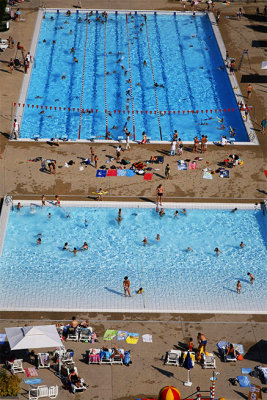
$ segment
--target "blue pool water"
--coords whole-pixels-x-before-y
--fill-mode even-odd
[[[147,15],[147,32],[142,15],[128,16],[129,43],[130,53],[128,47],[126,15],[109,13],[106,28],[106,55],[107,109],[105,103],[104,48],[105,38],[105,23],[96,22],[96,14],[90,17],[90,25],[85,22],[85,14],[73,13],[69,18],[62,13],[54,13],[48,12],[42,21],[36,55],[28,92],[21,129],[21,138],[33,138],[36,133],[40,138],[65,137],[74,140],[78,139],[80,114],[77,110],[81,104],[83,66],[85,66],[83,99],[83,110],[95,110],[90,114],[86,112],[82,114],[80,139],[88,139],[92,136],[104,139],[106,128],[106,118],[105,109],[111,113],[107,115],[108,128],[114,140],[123,135],[125,123],[133,134],[132,104],[130,96],[126,93],[129,88],[129,53],[131,62],[133,103],[136,139],[141,139],[143,130],[153,140],[170,140],[175,129],[183,141],[192,140],[196,136],[207,135],[210,141],[219,140],[222,135],[230,136],[230,127],[236,129],[236,141],[241,142],[249,141],[226,71],[219,68],[224,65],[209,19],[206,15]],[[165,86],[156,88],[160,116],[161,134],[158,121],[152,67],[157,84]],[[214,110],[224,109],[236,111],[215,114]],[[225,129],[221,131],[221,125],[217,117],[224,118]],[[149,40],[152,64],[148,53],[148,40]],[[199,110],[198,114],[186,113],[190,110]],[[70,53],[71,47],[75,47],[75,54]],[[88,34],[86,42],[86,23],[88,27]],[[213,113],[206,114],[206,110],[213,110]],[[85,46],[86,50],[85,65],[84,60]],[[73,61],[75,56],[79,62]],[[147,61],[147,67],[142,64]],[[129,104],[129,116],[127,109]],[[67,78],[62,80],[63,75]]]
[[[142,209],[132,208],[122,209],[122,221],[119,226],[116,220],[118,210],[111,208],[39,208],[32,210],[28,207],[24,207],[19,211],[14,211],[10,213],[3,251],[0,261],[0,309],[7,309],[120,310],[139,311],[151,310],[168,311],[215,311],[258,312],[266,311],[266,278],[267,252],[266,248],[267,218],[263,216],[261,211],[242,210],[232,213],[228,210],[188,210],[187,215],[173,216],[174,210],[166,210],[166,215],[161,218],[156,214],[154,209]],[[122,280],[127,274],[131,282],[132,298],[123,298]],[[72,252],[62,250],[64,243],[68,242],[71,250],[75,247],[80,248],[85,241],[89,244],[89,250],[78,252],[76,256]],[[239,278],[242,284],[242,292],[239,296],[235,291],[236,283]],[[255,277],[255,285],[250,285],[246,272],[251,272]],[[37,236],[42,233],[42,245],[36,245]],[[137,296],[136,292],[142,286],[145,294]],[[147,236],[149,244],[145,247],[141,241]],[[218,258],[214,252],[216,246],[222,253]],[[242,250],[239,246],[242,240],[246,245]],[[194,250],[189,253],[185,251],[189,246]],[[156,241],[156,236],[159,232],[161,241]],[[88,227],[83,223],[88,219]],[[51,218],[46,217],[51,212]]]

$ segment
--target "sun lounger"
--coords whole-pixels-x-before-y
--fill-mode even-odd
[[[230,343],[231,342],[221,341],[218,344],[217,342],[217,347],[219,351],[222,361],[227,362],[235,362],[237,361],[237,357],[229,354],[228,355],[226,350],[228,345],[229,347]],[[237,345],[233,344],[235,351],[238,351],[236,347],[235,346],[239,347],[239,351],[240,349],[242,351],[243,346],[242,345]],[[242,346],[242,348],[240,348],[240,346]],[[241,351],[240,354],[242,354]]]
[[[51,386],[43,385],[41,386],[30,386],[29,393],[29,400],[37,400],[40,398],[49,397],[47,398],[53,399],[57,397],[58,393],[58,386]]]
[[[166,365],[173,365],[178,366],[180,365],[180,361],[181,355],[182,354],[180,350],[173,350],[173,349],[166,353],[166,355],[164,363]]]
[[[66,340],[69,341],[74,341],[78,342],[79,333],[77,328],[75,328],[69,327]]]
[[[112,357],[111,355],[112,361],[112,365],[115,364],[123,365],[124,351],[124,349],[119,349],[117,350],[121,353],[119,354],[114,354],[114,350],[112,355]]]
[[[100,364],[100,354],[101,350],[99,349],[90,349],[88,353],[88,364]]]
[[[38,353],[37,356],[37,368],[50,368],[50,362],[49,353]]]
[[[112,362],[112,353],[113,353],[112,349],[104,350],[102,349],[100,352],[100,364],[110,364],[111,366]]]
[[[203,369],[207,369],[209,368],[216,369],[216,364],[215,357],[212,353],[208,355],[207,355],[204,353],[202,353],[201,356],[201,364]]]
[[[23,367],[23,360],[21,359],[16,359],[13,361],[6,361],[6,366],[11,369],[10,370],[12,374],[21,373],[19,372],[24,373],[25,371]]]
[[[92,328],[90,327],[86,328],[81,328],[79,337],[79,341],[84,342],[82,341],[86,342],[89,342],[91,339]]]

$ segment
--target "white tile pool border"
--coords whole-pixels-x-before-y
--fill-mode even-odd
[[[39,8],[37,16],[31,44],[30,51],[33,60],[34,60],[38,42],[43,16],[46,12],[56,12],[65,13],[69,8]],[[71,12],[84,14],[91,11],[97,12],[109,11],[107,12],[122,14],[129,12],[140,14],[144,13],[149,14],[159,14],[174,15],[174,13],[180,15],[189,15],[193,13],[190,11],[168,11],[163,10],[159,11],[155,10],[122,10],[110,9],[106,10],[102,9],[80,9]],[[201,15],[208,15],[219,48],[224,61],[226,52],[224,43],[214,16],[212,12],[198,12],[197,10],[196,14]],[[241,113],[242,119],[246,129],[249,140],[249,142],[237,142],[231,143],[237,145],[259,145],[259,143],[249,115],[247,121],[243,120],[244,112],[240,111]],[[18,101],[18,104],[25,104],[29,87],[30,80],[33,68],[34,68],[34,61],[29,73],[24,75]],[[228,70],[228,76],[235,96],[237,101],[241,99],[245,103],[244,99],[235,76],[236,75],[230,75]],[[21,127],[23,117],[24,108],[17,105],[15,109],[14,116]],[[93,141],[89,139],[87,140],[68,140],[69,143],[87,143]],[[151,144],[169,144],[171,141],[150,141]],[[117,143],[118,141],[93,140],[96,143]],[[18,138],[18,141],[27,142],[33,142],[35,139],[23,138]],[[46,142],[50,139],[37,139],[41,142]],[[193,141],[184,141],[184,144],[193,144]],[[13,122],[12,125],[10,135],[10,141],[12,138]],[[208,146],[215,143],[208,141]],[[237,86],[237,92],[233,89]]]
[[[192,309],[190,310],[182,308],[168,309],[140,309],[118,308],[114,309],[106,308],[77,308],[73,307],[59,308],[55,308],[47,306],[39,307],[16,307],[2,308],[1,311],[30,311],[45,312],[43,311],[62,312],[74,311],[79,312],[104,312],[151,313],[180,313],[191,314],[195,313],[200,314],[206,313],[217,314],[266,314],[266,310],[240,310],[235,311],[226,309],[216,310],[218,309]],[[261,204],[243,203],[198,203],[190,202],[186,203],[182,202],[174,202],[172,203],[163,203],[163,207],[166,209],[178,209],[186,207],[188,209],[225,209],[229,210],[235,208],[246,210],[256,209],[261,210]],[[150,209],[155,207],[155,203],[134,202],[110,202],[104,201],[100,202],[96,201],[61,201],[61,208],[68,207],[80,207],[103,208],[143,208]],[[6,197],[5,196],[0,217],[0,257],[3,246],[11,206],[16,206],[20,202],[22,206],[29,206],[34,205],[41,208],[41,201],[29,200],[17,200],[12,203],[12,201],[5,201]],[[51,200],[46,207],[56,207]]]

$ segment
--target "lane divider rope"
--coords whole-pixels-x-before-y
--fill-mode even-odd
[[[82,112],[83,101],[84,85],[85,70],[86,58],[86,52],[88,33],[88,13],[86,13],[86,34],[84,52],[83,68],[82,85],[81,95],[80,110],[79,127],[79,140],[80,138],[81,132],[81,128]]]
[[[160,137],[162,141],[162,133],[161,126],[159,109],[158,104],[157,92],[156,83],[155,79],[153,66],[152,62],[152,58],[150,49],[150,45],[148,33],[147,18],[145,18],[146,33],[147,39],[149,56],[150,58],[150,62],[152,73],[153,78],[155,95],[157,112],[158,122],[159,125]]]
[[[105,100],[105,111],[106,129],[106,135],[108,132],[108,121],[107,98],[107,85],[106,80],[107,82],[106,67],[106,33],[107,21],[107,17],[105,20],[105,30],[104,47],[104,82]]]
[[[129,68],[130,86],[130,90],[132,106],[132,111],[133,129],[133,138],[135,141],[135,122],[134,113],[135,115],[134,108],[134,102],[133,98],[132,83],[131,66],[130,49],[129,31],[128,25],[127,12],[126,15],[126,20],[127,32],[128,46],[129,64]]]

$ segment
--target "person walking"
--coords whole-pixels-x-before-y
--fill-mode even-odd
[[[173,140],[171,146],[170,154],[171,156],[175,155],[176,147],[176,142],[177,141]]]
[[[248,84],[247,91],[247,98],[250,99],[251,97],[252,92],[252,88],[251,84]]]
[[[13,125],[13,129],[14,139],[16,140],[18,139],[20,127],[18,121],[17,123],[17,119],[14,119]]]
[[[116,162],[120,162],[121,153],[122,149],[121,145],[119,145],[116,149]]]
[[[124,290],[124,294],[126,298],[127,297],[127,293],[129,297],[131,297],[130,288],[130,282],[127,275],[126,277],[125,275],[123,283]]]
[[[99,160],[97,156],[98,155],[94,155],[94,161],[96,170],[98,166],[98,160]]]
[[[157,205],[163,206],[162,205],[163,189],[163,188],[162,184],[160,184],[157,188]]]
[[[250,278],[250,283],[253,284],[255,280],[255,279],[254,275],[249,272],[247,274]]]
[[[165,178],[168,179],[169,179],[170,171],[170,167],[168,163],[165,168]]]

